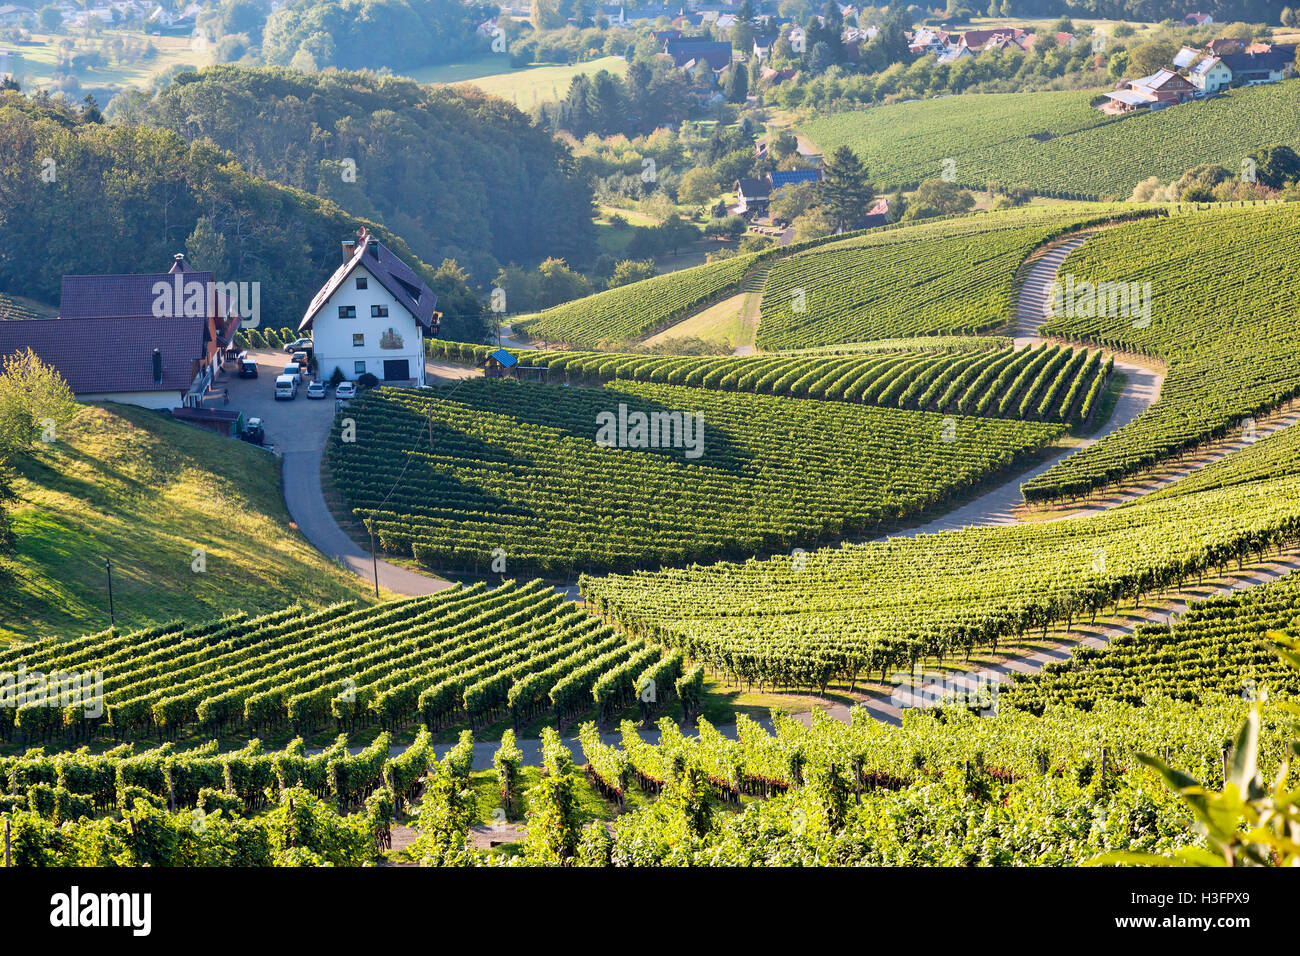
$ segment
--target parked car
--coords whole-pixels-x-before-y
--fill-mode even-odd
[[[298,379],[291,375],[287,374],[283,374],[276,379],[274,394],[275,400],[291,400],[296,399],[298,388]]]
[[[324,399],[327,395],[327,387],[326,383],[319,381],[314,381],[308,385],[306,393],[308,399]]]
[[[259,445],[263,444],[265,437],[265,432],[262,419],[255,417],[251,417],[245,423],[244,430],[240,433],[240,438],[244,441],[254,444]]]
[[[239,378],[258,378],[258,367],[255,360],[247,358],[241,358],[239,362]]]
[[[291,359],[300,366],[306,372],[308,365],[308,357],[307,352],[299,350],[294,352]]]
[[[283,369],[282,376],[290,376],[294,378],[295,386],[301,383],[303,372],[302,367],[295,362],[291,362]]]
[[[344,381],[337,386],[335,392],[337,399],[350,399],[355,397],[356,393],[356,387],[354,383],[349,381]]]
[[[283,350],[287,353],[293,353],[302,350],[306,350],[312,348],[312,339],[308,337],[304,337],[284,345]]]

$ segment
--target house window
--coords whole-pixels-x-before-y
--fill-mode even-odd
[[[356,318],[356,306],[338,306],[338,312],[339,318],[342,319]]]
[[[366,372],[366,365],[365,361],[356,361],[354,364],[354,374],[359,376]]]
[[[356,277],[356,289],[361,290],[366,290],[368,287],[368,277]]]
[[[388,317],[388,307],[384,305],[371,305],[371,317]]]
[[[364,338],[364,334],[356,333],[352,335],[353,347],[364,347],[365,343]]]

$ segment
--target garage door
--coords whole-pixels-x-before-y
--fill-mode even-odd
[[[405,380],[409,380],[411,377],[409,369],[409,360],[384,360],[384,380],[388,381]]]

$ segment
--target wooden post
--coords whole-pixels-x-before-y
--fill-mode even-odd
[[[11,820],[7,817],[5,821],[4,846],[4,864],[5,868],[11,867]]]
[[[1222,763],[1224,782],[1224,788],[1226,789],[1229,777],[1230,756],[1230,752],[1228,748],[1224,748],[1222,751]]]
[[[1101,747],[1100,773],[1099,777],[1103,782],[1106,774],[1107,756],[1107,747]]]

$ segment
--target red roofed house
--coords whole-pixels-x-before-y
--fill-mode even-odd
[[[63,277],[59,318],[0,321],[0,362],[15,353],[29,348],[64,377],[79,401],[114,401],[158,409],[197,403],[221,367],[223,353],[240,325],[237,316],[230,317],[229,302],[215,291],[211,273],[193,271],[179,254],[170,272],[159,274]]]
[[[1186,15],[1183,19],[1184,24],[1188,26],[1200,26],[1213,24],[1214,21],[1212,15],[1197,12]]]
[[[1146,77],[1124,81],[1117,90],[1104,94],[1109,101],[1104,111],[1113,112],[1128,111],[1143,107],[1160,108],[1164,106],[1184,102],[1192,97],[1195,87],[1187,78],[1166,68]]]

